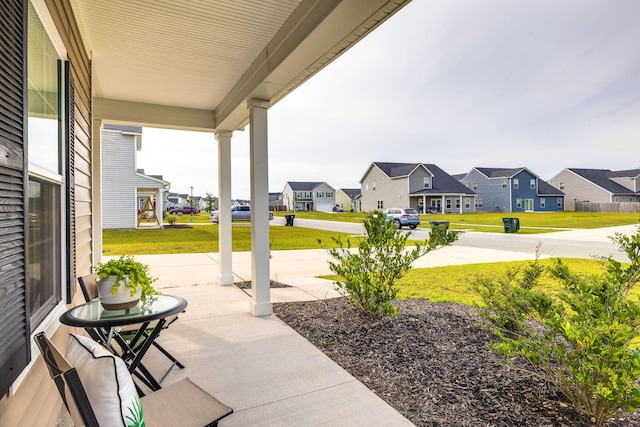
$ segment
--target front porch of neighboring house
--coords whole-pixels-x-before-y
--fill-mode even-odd
[[[162,202],[164,189],[154,188],[136,188],[137,198],[137,228],[159,228],[163,227],[163,221],[164,207]]]
[[[474,209],[473,203],[475,203],[475,198],[472,198],[468,195],[457,195],[453,194],[431,195],[422,194],[418,195],[409,195],[410,202],[410,206],[416,209],[420,213],[426,213],[426,209],[433,208],[439,213],[462,213],[466,211],[469,212],[469,209]],[[465,199],[473,200],[467,207]]]

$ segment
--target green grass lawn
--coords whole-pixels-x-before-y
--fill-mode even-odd
[[[586,229],[633,224],[639,224],[640,215],[636,213],[600,213],[567,211],[543,213],[538,212],[504,213],[443,214],[422,214],[420,228],[430,228],[429,221],[450,221],[450,229],[504,233],[503,217],[519,217],[520,225],[519,234],[527,234],[549,232],[571,229]],[[315,212],[295,212],[296,218],[343,221],[348,222],[361,222],[366,217],[366,213],[348,212],[339,213]],[[276,216],[284,216],[288,212],[277,212]]]
[[[481,302],[478,296],[472,289],[470,284],[473,277],[486,275],[491,276],[504,273],[507,268],[515,269],[526,265],[529,261],[515,261],[511,262],[469,264],[465,265],[413,269],[397,283],[400,299],[424,299],[435,302],[450,302],[471,305]],[[591,275],[603,273],[602,262],[591,259],[562,258],[563,262],[568,265],[572,272],[584,275]],[[553,294],[558,287],[558,282],[546,275],[540,281],[538,286],[542,290]],[[543,259],[539,262],[546,266],[551,266],[553,262],[551,259]],[[321,277],[334,281],[340,277],[333,275]],[[635,296],[640,295],[640,289],[633,288],[631,294]]]
[[[124,255],[218,252],[218,225],[209,223],[204,224],[193,221],[191,228],[140,229],[134,230],[103,230],[103,255]],[[321,248],[316,240],[321,239],[326,247],[333,244],[331,236],[347,238],[348,234],[329,231],[315,230],[298,227],[270,227],[270,246],[272,250],[313,249]],[[232,226],[232,251],[251,251],[250,238],[250,227],[248,223],[239,223]]]

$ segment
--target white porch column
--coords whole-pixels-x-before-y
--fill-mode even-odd
[[[463,197],[461,194],[460,199],[460,206],[459,213],[462,214],[464,209],[464,204],[463,206],[464,199],[463,201]]]
[[[219,233],[219,281],[220,285],[233,285],[232,260],[232,238],[231,197],[231,142],[232,132],[228,131],[219,131],[214,134],[218,142],[218,189]]]
[[[154,198],[154,202],[155,214],[158,222],[158,226],[162,227],[163,225],[163,216],[162,193],[163,189],[158,189],[155,191]]]
[[[252,99],[248,103],[250,122],[250,159],[251,201],[251,236],[252,282],[253,294],[250,306],[250,312],[255,316],[263,316],[272,314],[272,304],[270,300],[269,228],[268,209],[268,144],[267,111],[269,104],[266,100]]]
[[[444,194],[441,198],[441,213],[445,214],[446,204],[446,200]]]

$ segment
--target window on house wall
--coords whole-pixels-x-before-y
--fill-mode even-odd
[[[540,208],[543,208],[543,210],[546,206],[546,202],[545,198],[541,198],[539,199],[540,201]]]
[[[325,193],[321,192],[317,192],[317,198],[323,198],[323,194]]]
[[[507,183],[508,185],[507,179],[502,179],[502,188],[505,189],[507,188]]]
[[[615,196],[613,199],[614,202],[618,202],[620,201],[618,196]]]
[[[326,192],[326,197],[329,198],[333,197],[333,193],[331,192]]]
[[[474,191],[477,191],[478,187],[478,185],[477,181],[474,181],[473,183],[473,187],[472,187]]]
[[[382,200],[378,200],[380,201],[377,201],[377,209],[381,210],[384,209],[384,205]]]
[[[372,184],[372,191],[376,191],[376,183],[375,180]]]
[[[34,8],[29,2],[28,11],[28,35],[27,39],[28,53],[28,135],[29,181],[28,186],[29,208],[27,251],[26,255],[27,291],[32,331],[38,326],[61,299],[62,287],[62,193],[63,180],[62,171],[62,139],[61,125],[62,121],[61,106],[62,85],[61,80],[61,59]]]
[[[368,191],[369,190],[369,186],[368,183],[365,183],[365,191]]]
[[[565,183],[564,182],[560,182],[559,184],[559,188],[560,190],[564,190],[565,186]]]
[[[536,180],[537,179],[533,178],[531,179],[530,180],[530,189],[535,189],[536,187]]]
[[[558,208],[562,208],[563,203],[563,199],[561,198],[557,198],[557,206]]]
[[[431,187],[431,178],[429,177],[424,177],[423,180],[423,188],[426,189],[430,189]]]
[[[518,208],[522,208],[522,200],[521,198],[517,198],[516,201],[516,207]]]
[[[459,209],[461,205],[461,202],[459,198],[457,198],[455,202],[455,205],[456,209]]]
[[[470,209],[471,204],[470,202],[470,198],[465,198],[464,201],[464,205],[465,209]]]
[[[451,209],[452,205],[452,203],[451,199],[446,199],[445,204],[446,209]]]
[[[475,202],[476,208],[482,208],[483,206],[483,200],[481,199],[476,199],[476,204]]]
[[[519,187],[519,179],[515,178],[513,180],[513,187],[514,189],[518,189]]]

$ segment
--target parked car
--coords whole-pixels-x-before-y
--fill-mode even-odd
[[[232,221],[251,221],[251,210],[249,205],[233,205],[231,211]],[[220,211],[216,210],[211,212],[210,216],[210,220],[215,223],[219,223],[219,212]],[[269,220],[273,220],[273,212],[269,210]]]
[[[344,212],[343,208],[337,205],[333,207],[333,212]]]
[[[386,220],[395,222],[396,226],[400,228],[404,226],[408,226],[409,228],[414,229],[420,224],[420,217],[418,213],[415,209],[411,208],[389,208],[382,211],[386,216]]]
[[[198,214],[199,210],[194,207],[186,206],[184,207],[180,207],[172,209],[168,212],[171,214],[175,214],[179,215],[186,214]]]

